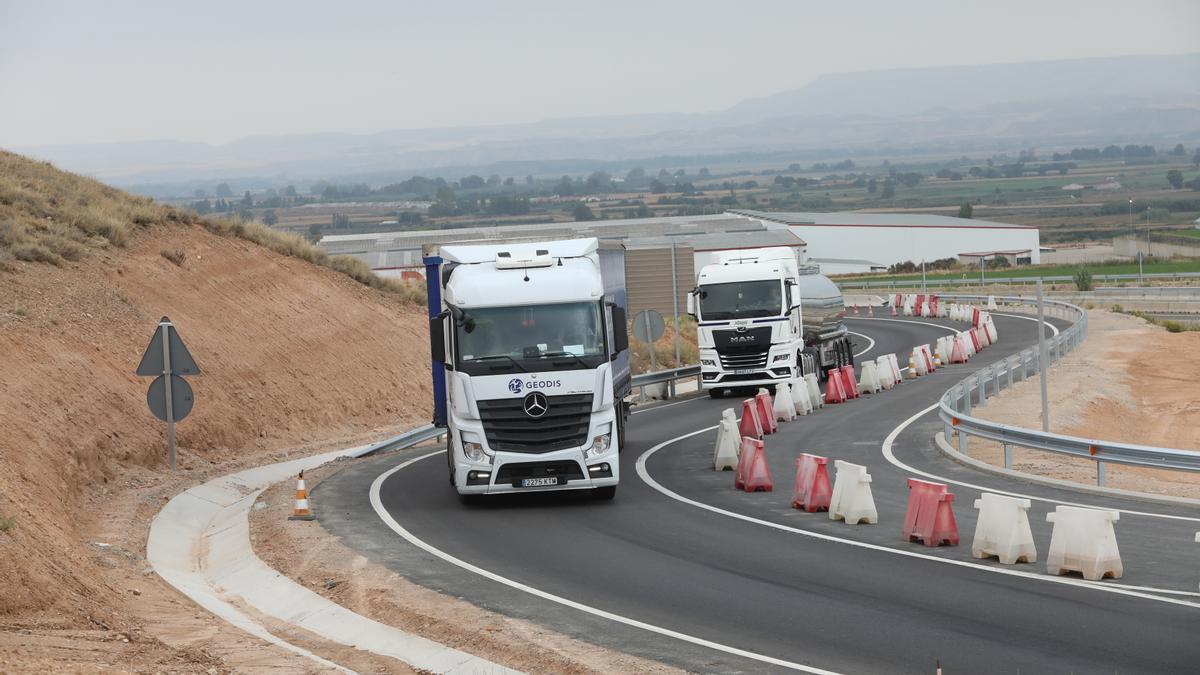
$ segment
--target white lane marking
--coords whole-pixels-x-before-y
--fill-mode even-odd
[[[716,429],[712,426],[679,436],[654,446],[639,456],[636,467],[639,477],[649,486],[670,498],[688,505],[739,520],[790,533],[856,547],[963,567],[993,573],[1026,578],[1146,599],[1164,603],[1196,608],[1200,608],[1200,603],[1145,593],[1133,589],[1146,587],[1123,587],[1118,584],[1094,582],[1078,579],[1041,574],[933,556],[913,551],[895,548],[833,536],[819,532],[792,527],[727,510],[685,497],[666,488],[653,479],[646,468],[646,461],[662,448],[690,437]],[[1154,589],[1158,593],[1182,593],[1177,591]]]
[[[874,339],[867,335],[852,331],[847,331],[848,334],[858,336],[866,339],[869,343],[867,347],[853,355],[856,358],[870,351],[876,344]]]
[[[381,487],[384,481],[393,474],[421,460],[441,454],[446,451],[440,450],[408,460],[378,476],[372,484],[369,493],[373,508],[384,523],[411,544],[447,562],[488,579],[541,598],[606,619],[686,642],[741,657],[773,665],[809,673],[835,675],[834,671],[830,671],[772,657],[714,642],[616,614],[574,601],[507,578],[457,558],[421,540],[399,524],[383,506],[380,497]]]
[[[1037,318],[1035,317],[1016,314],[993,312],[990,313],[997,316],[1002,316],[1027,320],[1037,322]],[[1047,321],[1043,321],[1044,325],[1050,328],[1054,336],[1056,336],[1060,334],[1059,328]]]
[[[892,464],[906,471],[947,483],[984,491],[1030,499],[1037,501],[1096,509],[1104,509],[1108,507],[1064,501],[1002,490],[942,477],[910,466],[897,458],[892,451],[894,441],[902,431],[919,418],[932,411],[936,410],[939,404],[934,404],[916,413],[892,430],[885,439],[882,445],[882,452],[885,458]],[[1200,518],[1158,513],[1119,509],[1124,513],[1148,517],[1195,522],[1200,522]]]

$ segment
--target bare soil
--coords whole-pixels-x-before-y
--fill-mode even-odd
[[[245,467],[374,440],[426,420],[429,390],[424,310],[392,294],[370,289],[328,269],[276,254],[242,239],[214,236],[197,224],[174,224],[139,227],[124,248],[105,248],[62,266],[17,262],[0,275],[0,571],[0,672],[310,672],[316,664],[230,628],[162,583],[144,560],[148,523],[170,497],[203,480]],[[194,412],[178,425],[179,472],[166,469],[165,426],[150,415],[144,399],[149,380],[132,374],[160,316],[169,314],[204,374],[189,379],[197,397]],[[180,266],[160,254],[168,249],[186,253]]]
[[[1051,368],[1048,375],[1050,430],[1079,437],[1200,451],[1200,358],[1200,332],[1172,333],[1132,316],[1094,309],[1089,311],[1089,335],[1083,345]],[[1107,465],[1107,486],[1156,494],[1200,498],[1200,474]],[[1016,384],[982,408],[975,408],[975,414],[989,420],[1033,428],[1041,427],[1040,385],[1036,377]],[[1030,450],[1015,449],[1013,469],[1094,485],[1097,471],[1092,461]],[[996,465],[1003,465],[1002,449],[998,444],[971,440],[970,455]]]
[[[268,564],[318,594],[369,618],[522,671],[534,673],[676,673],[680,671],[656,662],[598,647],[560,634],[533,623],[491,612],[420,586],[350,550],[315,521],[289,521],[295,485],[286,481],[265,491],[251,512],[251,538],[256,554]],[[351,460],[340,460],[304,474],[309,490],[349,464]],[[381,672],[409,672],[404,664],[394,663]]]

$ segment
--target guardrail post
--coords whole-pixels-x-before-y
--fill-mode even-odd
[[[1011,355],[1010,357],[1006,357],[1005,362],[1007,373],[1007,387],[1010,388],[1013,386],[1014,377],[1013,372],[1015,367],[1012,362],[1013,358]]]
[[[984,375],[984,371],[980,370],[977,374],[977,380],[979,389],[978,394],[978,403],[979,407],[986,407],[986,381]]]
[[[968,445],[967,434],[960,428],[958,431],[958,451],[964,455],[968,455]]]
[[[962,386],[963,390],[963,413],[966,415],[970,415],[972,411],[971,398],[971,385],[965,381]]]
[[[1001,362],[994,362],[992,369],[993,371],[993,396],[997,396],[1000,392],[1001,388],[1000,376],[1001,370]]]
[[[1106,486],[1105,466],[1103,461],[1097,459],[1096,464],[1096,480],[1098,486]]]
[[[1012,468],[1012,462],[1013,454],[1012,445],[1005,443],[1003,446],[1004,466],[1007,470]]]

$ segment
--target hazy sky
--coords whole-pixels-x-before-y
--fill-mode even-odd
[[[37,0],[0,0],[0,147],[156,139],[223,142],[247,135],[336,131],[361,133],[391,129],[531,121],[553,117],[642,112],[697,112],[721,109],[744,99],[800,86],[822,73],[902,67],[973,64],[1114,55],[1197,51],[1200,7],[1198,0],[1068,0],[804,2],[800,0],[575,1],[315,2],[224,1],[56,2]]]

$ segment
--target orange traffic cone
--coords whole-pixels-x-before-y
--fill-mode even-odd
[[[293,513],[288,520],[316,520],[313,514],[308,501],[303,471],[300,471],[298,478],[295,502]]]
[[[855,304],[854,307],[854,313],[853,311],[854,316],[859,316],[859,308],[857,304]]]

